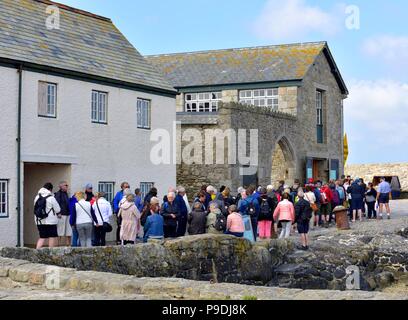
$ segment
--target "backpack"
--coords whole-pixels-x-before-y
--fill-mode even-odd
[[[340,199],[339,194],[337,190],[333,190],[333,202],[336,206],[340,204]]]
[[[216,219],[214,226],[214,228],[218,231],[226,231],[227,225],[227,219],[222,213],[218,213],[220,214],[217,214]]]
[[[340,188],[336,188],[337,192],[338,192],[340,200],[344,201],[346,197],[345,196],[344,188],[342,187],[338,187]]]
[[[262,199],[261,202],[260,211],[259,220],[267,220],[272,218],[272,214],[271,209],[269,203],[267,199]]]
[[[247,212],[248,215],[252,217],[253,216],[254,216],[256,212],[255,207],[253,201],[252,201],[248,203]]]
[[[34,206],[34,214],[37,218],[37,220],[42,220],[47,218],[49,214],[49,213],[54,210],[52,208],[50,212],[46,213],[48,212],[46,212],[47,199],[53,196],[51,195],[44,197],[40,194],[39,193],[39,197],[36,202]]]
[[[328,201],[326,193],[322,191],[321,194],[321,203],[324,204],[328,204]]]
[[[303,210],[301,217],[303,221],[309,220],[311,219],[313,215],[312,216],[312,211],[313,211],[311,207],[309,206],[305,206],[304,205]]]

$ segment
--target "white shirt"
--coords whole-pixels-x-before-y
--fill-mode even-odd
[[[314,193],[315,192],[307,192],[306,194],[305,192],[305,197],[303,198],[311,204],[317,203],[316,202],[316,197]]]
[[[111,204],[105,199],[104,198],[100,198],[97,202],[94,203],[93,208],[95,212],[95,215],[98,221],[98,225],[103,225],[104,222],[110,223],[110,219],[113,215]],[[99,211],[98,209],[99,206]]]
[[[89,223],[94,223],[91,213],[91,204],[83,199],[77,203],[75,204],[76,214],[76,225],[84,224]]]
[[[50,196],[50,197],[46,199],[46,213],[48,213],[48,217],[44,219],[37,221],[37,217],[35,216],[34,215],[35,222],[36,224],[43,225],[57,225],[59,220],[58,217],[59,212],[60,213],[61,209],[52,192],[44,188],[41,188],[35,198],[34,202],[34,206],[35,204],[39,198],[39,193],[43,197],[45,197]]]

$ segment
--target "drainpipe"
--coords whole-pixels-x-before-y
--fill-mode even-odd
[[[18,108],[17,139],[17,198],[17,247],[21,247],[21,137],[22,117],[21,112],[22,114],[22,84],[23,66],[21,63],[18,68],[19,78]]]

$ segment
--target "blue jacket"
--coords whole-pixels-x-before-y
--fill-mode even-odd
[[[119,204],[120,202],[123,198],[123,191],[119,191],[115,196],[113,202],[113,212],[116,214],[118,214],[119,210]]]
[[[363,186],[358,184],[359,183],[354,182],[347,190],[347,193],[351,194],[352,199],[356,199],[360,200],[364,198],[365,196],[365,190]]]
[[[175,201],[178,207],[180,212],[181,218],[186,218],[188,215],[188,210],[185,202],[182,196],[178,194],[175,199]]]
[[[142,212],[144,205],[144,204],[140,196],[136,196],[135,199],[135,204],[139,211]]]
[[[162,216],[158,214],[148,216],[146,223],[144,227],[144,241],[147,242],[148,238],[151,237],[163,237],[164,235],[164,229],[163,231],[164,225],[164,220]]]
[[[179,208],[175,200],[173,203],[167,202],[164,203],[160,213],[164,219],[164,224],[167,226],[177,226],[177,222],[181,215],[180,212]],[[177,218],[172,218],[170,214],[174,214]]]
[[[316,187],[313,192],[314,192],[316,199],[316,204],[321,204],[321,194],[320,189],[319,191]]]
[[[73,224],[73,220],[70,218],[72,217],[75,210],[75,204],[78,202],[75,196],[72,196],[69,200],[69,206],[70,220],[70,224],[71,226],[75,225]],[[75,213],[75,221],[76,219],[76,211]]]
[[[253,205],[255,210],[255,214],[251,216],[251,219],[254,220],[258,219],[260,212],[260,207],[259,202],[255,196],[256,195],[251,195],[253,196],[248,196],[245,200],[241,200],[240,205],[238,209],[242,215],[249,215],[249,207],[252,202]]]

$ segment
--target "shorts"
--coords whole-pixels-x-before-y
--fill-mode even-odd
[[[320,215],[323,216],[328,216],[330,215],[332,211],[331,204],[329,203],[325,204],[321,204],[320,209]]]
[[[309,233],[310,223],[307,219],[306,221],[301,221],[297,223],[297,227],[299,235],[300,234],[307,234]]]
[[[58,220],[57,231],[58,229],[58,236],[61,237],[71,237],[72,235],[72,229],[69,222],[69,216],[62,216],[61,219]]]
[[[41,239],[58,238],[58,236],[57,225],[37,225],[37,226],[39,233]]]
[[[381,193],[379,197],[379,203],[382,204],[389,204],[390,200],[389,194],[387,193]]]
[[[363,210],[364,204],[363,199],[352,199],[351,202],[351,210]]]

